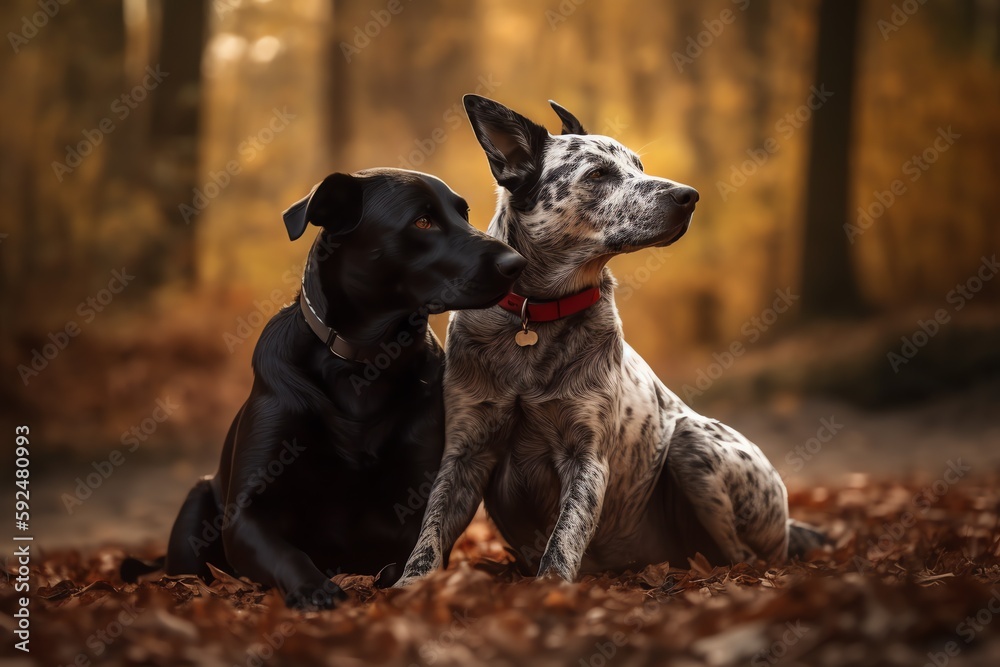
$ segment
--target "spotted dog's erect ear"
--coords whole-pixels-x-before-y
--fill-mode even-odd
[[[549,100],[549,103],[562,122],[562,134],[585,135],[587,134],[581,123],[573,114],[553,100]]]
[[[505,106],[492,100],[477,95],[467,94],[463,100],[476,136],[487,155],[491,170],[498,183],[513,193],[527,183],[533,182],[540,172],[542,155],[549,134],[546,129]]]
[[[293,241],[301,237],[310,222],[337,234],[345,234],[354,230],[361,221],[363,209],[363,189],[361,178],[341,173],[335,173],[328,176],[313,188],[310,193],[284,211],[283,218],[289,238]]]

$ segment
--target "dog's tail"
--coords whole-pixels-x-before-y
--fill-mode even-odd
[[[794,519],[788,519],[789,534],[788,553],[789,558],[805,559],[812,550],[821,548],[828,543],[828,537],[818,528]]]
[[[120,568],[120,575],[123,581],[127,583],[135,583],[140,576],[164,569],[165,563],[165,555],[152,560],[143,560],[132,557],[126,557],[122,562]]]

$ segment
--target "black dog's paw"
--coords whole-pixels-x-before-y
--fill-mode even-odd
[[[285,594],[285,603],[290,608],[306,611],[332,609],[339,603],[347,599],[346,593],[337,585],[329,580],[316,584],[310,583],[300,585]]]
[[[125,557],[120,566],[120,575],[123,581],[127,583],[136,583],[140,576],[164,569],[165,557],[160,557],[152,561],[144,560],[132,557]]]
[[[373,583],[374,587],[378,589],[384,589],[392,587],[401,577],[403,573],[403,566],[397,563],[390,563],[384,567],[376,574]]]

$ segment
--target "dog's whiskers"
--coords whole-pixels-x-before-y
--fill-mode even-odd
[[[646,149],[650,146],[658,142],[662,141],[666,139],[666,137],[660,137],[649,142],[644,145],[635,151],[637,155],[641,157],[647,154]]]

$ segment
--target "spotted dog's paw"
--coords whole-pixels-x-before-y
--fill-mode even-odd
[[[537,575],[540,578],[560,579],[569,582],[573,582],[575,576],[565,558],[559,553],[555,553],[547,551],[541,559]]]
[[[406,565],[400,579],[393,584],[392,588],[404,588],[423,578],[431,572],[439,567],[439,563],[433,550],[429,548],[418,548],[411,556]]]
[[[428,566],[414,565],[408,564],[401,577],[392,586],[392,588],[404,588],[409,586],[428,575],[435,568]]]
[[[396,589],[406,588],[414,583],[423,577],[423,574],[405,574],[401,578],[392,585],[391,588]]]
[[[392,585],[392,588],[405,588],[422,579],[432,572],[434,568],[422,568],[412,568],[408,566],[399,580]]]

